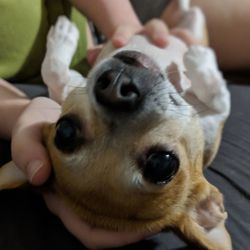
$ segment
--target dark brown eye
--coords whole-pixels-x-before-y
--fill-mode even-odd
[[[56,133],[54,141],[58,149],[64,152],[68,152],[68,153],[72,152],[76,149],[82,144],[83,140],[83,139],[80,134],[80,123],[79,121],[76,117],[72,116],[65,116],[60,119],[57,123],[56,129]]]
[[[145,160],[144,159],[143,174],[144,178],[150,182],[158,185],[162,185],[167,183],[171,181],[172,179],[176,174],[179,168],[179,161],[177,157],[171,152],[165,151],[155,151],[157,152],[152,152],[148,155],[147,156]]]

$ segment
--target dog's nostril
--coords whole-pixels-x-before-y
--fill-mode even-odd
[[[131,84],[125,84],[127,85],[123,85],[121,88],[120,92],[122,96],[127,97],[131,97],[132,95],[136,95],[138,98],[140,95],[140,94],[138,90],[135,85]]]

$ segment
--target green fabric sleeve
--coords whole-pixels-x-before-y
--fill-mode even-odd
[[[56,20],[59,15],[65,15],[75,22],[80,32],[80,38],[77,50],[72,61],[72,68],[79,70],[82,73],[86,73],[87,68],[85,59],[87,47],[86,36],[86,27],[87,23],[85,18],[65,0],[0,0],[0,78],[9,79],[16,82],[31,82],[35,79],[39,79],[40,74],[41,64],[45,54],[46,42],[46,37],[50,26],[55,23]]]

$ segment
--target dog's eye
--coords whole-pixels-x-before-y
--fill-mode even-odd
[[[145,179],[153,183],[158,185],[162,185],[167,183],[173,179],[179,168],[179,161],[177,157],[171,152],[163,151],[158,151],[148,154],[144,162],[143,173]]]
[[[71,152],[78,148],[82,141],[82,139],[80,135],[80,122],[74,117],[65,117],[67,116],[63,117],[57,122],[55,139],[54,142],[58,149],[64,152]]]

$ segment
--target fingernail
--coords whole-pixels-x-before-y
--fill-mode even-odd
[[[42,161],[40,160],[36,160],[32,161],[28,164],[27,169],[27,170],[28,177],[30,181],[31,183],[33,179],[38,172],[43,166],[44,165]]]

